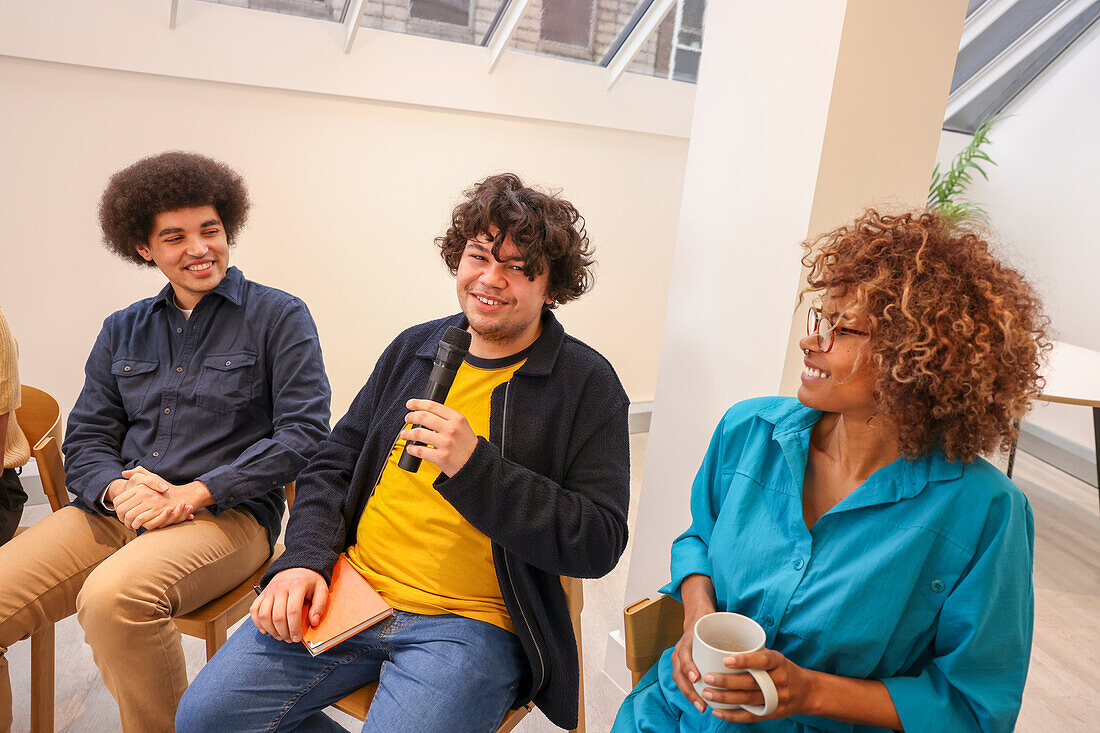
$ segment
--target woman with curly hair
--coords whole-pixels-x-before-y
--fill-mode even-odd
[[[613,731],[732,731],[751,723],[756,731],[837,730],[1011,731],[1018,715],[1030,653],[1033,612],[1033,517],[1027,498],[1002,473],[980,457],[1014,441],[1016,424],[1040,389],[1039,358],[1049,346],[1037,296],[1019,274],[998,261],[980,234],[925,212],[891,216],[872,212],[807,244],[808,288],[814,298],[801,348],[805,356],[797,398],[763,398],[738,403],[725,414],[714,435],[692,489],[692,525],[672,546],[672,582],[662,590],[684,601],[684,635],[640,682],[621,708]],[[765,650],[726,657],[729,674],[706,674],[701,697],[694,687],[701,674],[692,660],[694,622],[717,609],[754,618],[766,632]],[[765,669],[778,689],[778,707],[761,718],[743,709],[707,711],[712,704],[761,705],[765,695],[745,669]]]

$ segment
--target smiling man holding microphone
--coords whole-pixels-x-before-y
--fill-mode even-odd
[[[388,346],[352,406],[298,480],[298,496],[286,533],[287,552],[272,565],[248,621],[203,669],[182,701],[177,720],[179,731],[343,730],[320,711],[373,679],[380,681],[364,731],[433,731],[494,731],[510,707],[534,701],[555,724],[576,727],[579,674],[576,645],[559,576],[597,577],[611,571],[626,544],[629,489],[627,415],[628,399],[609,363],[594,350],[566,334],[551,309],[578,297],[590,287],[590,248],[580,215],[569,202],[524,186],[516,175],[502,173],[473,186],[453,212],[450,228],[436,241],[456,283],[461,314],[408,328]],[[328,580],[341,554],[396,609],[393,615],[314,658],[301,643],[303,612],[314,626],[325,612]],[[443,402],[421,399],[437,358],[446,362],[446,349],[464,347],[446,334],[469,335],[469,349]]]

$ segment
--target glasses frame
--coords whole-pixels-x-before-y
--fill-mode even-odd
[[[835,342],[836,333],[869,336],[869,332],[838,325],[833,323],[820,309],[811,305],[807,313],[807,335],[816,335],[819,352],[827,353],[831,350]],[[827,328],[822,332],[821,323],[829,324]]]

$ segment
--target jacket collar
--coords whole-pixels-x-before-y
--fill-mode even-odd
[[[524,364],[516,373],[531,376],[545,376],[551,374],[565,337],[564,329],[551,311],[547,310],[542,313],[542,332],[534,343]],[[453,326],[464,329],[469,325],[464,315],[460,313],[443,320],[419,348],[415,355],[422,358],[431,359],[435,357],[439,342],[448,327]]]
[[[830,510],[830,513],[855,509],[879,504],[892,503],[917,496],[930,483],[952,480],[961,477],[963,470],[961,462],[948,462],[941,451],[936,450],[912,460],[901,458],[875,472],[855,491]],[[786,458],[800,496],[805,473],[811,430],[823,413],[803,405],[796,399],[779,400],[763,409],[757,415],[773,425],[772,438],[778,442]]]
[[[231,266],[227,271],[221,282],[208,295],[217,295],[236,306],[240,306],[243,302],[243,298],[246,281],[241,271],[236,266]],[[174,291],[170,281],[162,289],[151,301],[149,307],[150,312],[169,306],[174,306]]]

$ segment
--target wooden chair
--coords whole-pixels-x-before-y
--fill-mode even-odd
[[[53,397],[44,391],[27,385],[21,385],[21,407],[16,410],[16,420],[31,446],[32,456],[36,459],[43,490],[54,512],[69,501],[65,488],[65,475],[60,447],[62,436],[60,405]],[[52,733],[54,702],[54,628],[52,624],[31,636],[31,733]]]
[[[578,660],[582,660],[581,627],[581,612],[583,608],[583,598],[582,583],[580,579],[562,576],[561,580],[566,597],[567,605],[577,642]],[[335,703],[333,707],[360,720],[365,720],[377,687],[377,682],[372,682]],[[505,733],[512,731],[533,706],[529,704],[509,711],[496,733]],[[578,705],[578,727],[570,733],[584,733],[585,727],[584,684],[583,663],[581,663]]]
[[[22,405],[16,412],[16,419],[32,447],[32,455],[37,461],[44,491],[54,512],[69,502],[65,487],[65,473],[60,448],[61,438],[60,409],[56,400],[44,391],[23,384],[21,396]],[[193,611],[173,619],[181,633],[205,639],[208,660],[225,642],[228,628],[246,615],[255,595],[253,585],[257,584],[272,560],[283,552],[283,545],[276,545],[273,556],[250,577],[233,589]],[[50,625],[31,636],[31,733],[53,733],[54,726],[54,625]],[[294,482],[286,486],[288,505],[293,503]]]
[[[178,629],[182,634],[205,639],[207,660],[209,660],[226,641],[228,628],[246,615],[255,597],[254,586],[258,585],[271,563],[285,551],[283,544],[275,544],[272,556],[266,561],[250,576],[237,586],[226,593],[189,613],[180,615],[173,618]],[[294,502],[295,483],[291,482],[285,486],[288,509]]]
[[[680,602],[668,595],[662,595],[655,599],[644,598],[629,605],[624,609],[624,627],[627,667],[631,670],[632,686],[637,684],[667,649],[675,645],[683,634],[684,610]]]

